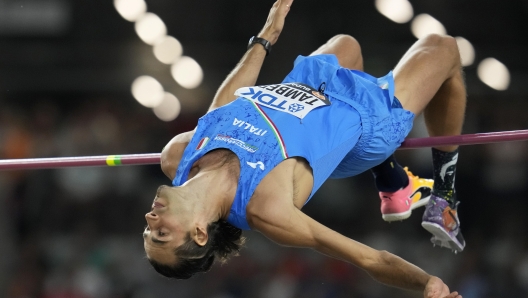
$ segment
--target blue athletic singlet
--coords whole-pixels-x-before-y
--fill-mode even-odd
[[[173,181],[173,186],[179,186],[186,182],[191,166],[200,158],[212,150],[222,148],[232,151],[240,159],[240,176],[234,201],[227,221],[242,229],[250,229],[246,219],[246,206],[261,180],[282,161],[290,157],[304,157],[312,167],[314,183],[310,198],[326,179],[354,176],[384,161],[399,145],[412,127],[413,114],[402,109],[397,100],[393,100],[393,82],[392,75],[377,79],[365,74],[338,67],[337,58],[333,54],[308,57],[298,57],[294,68],[281,84],[240,88],[237,92],[241,97],[230,103],[214,110],[200,118],[194,135],[184,152]]]

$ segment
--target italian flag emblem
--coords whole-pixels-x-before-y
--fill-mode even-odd
[[[201,139],[196,148],[196,150],[200,150],[200,149],[204,148],[210,139],[207,137],[205,137]]]

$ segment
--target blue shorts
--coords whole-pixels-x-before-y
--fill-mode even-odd
[[[349,104],[360,114],[362,130],[360,138],[356,144],[347,154],[328,178],[342,178],[357,175],[381,163],[392,154],[401,144],[412,128],[414,117],[413,113],[404,109],[398,99],[394,97],[394,81],[392,72],[381,78],[375,78],[363,72],[340,67],[336,55],[318,55],[306,57],[300,56],[296,59],[294,70],[285,78],[284,82],[303,82],[315,88],[324,89],[324,93],[332,99],[341,101]]]

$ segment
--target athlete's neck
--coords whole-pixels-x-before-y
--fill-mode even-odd
[[[218,164],[211,164],[207,165],[203,163],[197,163],[190,173],[187,181],[179,188],[188,198],[192,198],[195,204],[194,210],[199,217],[209,222],[213,222],[222,219],[227,219],[235,196],[238,184],[238,175],[234,176],[229,162]]]

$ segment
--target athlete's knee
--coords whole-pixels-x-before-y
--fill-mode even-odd
[[[430,34],[425,37],[421,39],[423,43],[427,49],[426,51],[432,52],[436,56],[438,56],[437,59],[443,59],[444,65],[449,66],[455,71],[459,71],[461,68],[461,60],[459,51],[456,39],[451,36],[446,35],[434,34]]]
[[[350,51],[353,52],[361,52],[361,48],[359,42],[353,37],[349,35],[345,34],[338,34],[331,38],[328,42],[328,44],[331,44],[335,46],[345,48]]]
[[[438,49],[454,58],[459,58],[459,53],[458,46],[456,40],[452,36],[436,34],[430,34],[422,38],[423,44],[427,47],[432,47]]]
[[[347,68],[352,69],[363,70],[363,62],[361,50],[359,43],[356,39],[349,35],[344,34],[340,34],[335,36],[328,41],[326,45],[329,52],[334,54],[338,59],[341,66]]]

